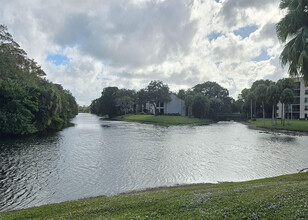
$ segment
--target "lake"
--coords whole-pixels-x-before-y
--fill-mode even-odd
[[[168,127],[155,125],[103,120],[93,114],[79,114],[72,122],[76,125],[59,132],[41,134],[10,140],[0,140],[0,211],[4,211],[31,207],[40,205],[103,195],[110,195],[153,187],[197,183],[212,183],[249,180],[298,172],[302,168],[308,167],[308,136],[292,136],[279,133],[265,133],[258,130],[249,129],[247,125],[235,122],[222,122],[206,126],[172,126]]]

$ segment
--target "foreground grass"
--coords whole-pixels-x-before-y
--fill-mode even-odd
[[[130,121],[137,122],[148,123],[164,125],[186,125],[193,124],[204,125],[212,123],[212,121],[210,120],[204,119],[192,118],[181,116],[157,115],[159,116],[140,114],[136,114],[138,115],[132,114],[127,114],[129,115],[118,116],[113,119],[117,120]]]
[[[103,197],[86,199],[45,206],[0,214],[0,219],[36,219],[40,218],[49,219],[141,219],[149,218],[175,219],[186,219],[227,218],[240,219],[247,218],[290,219],[307,218],[308,214],[308,173],[302,173],[259,180],[237,183],[231,183],[211,185],[190,186],[174,188],[156,189],[158,190],[119,195],[110,197]]]
[[[252,121],[250,120],[249,122],[257,127],[273,129],[285,130],[296,131],[301,131],[308,132],[308,121],[304,120],[290,120],[290,125],[287,124],[287,119],[285,122],[285,126],[282,125],[280,119],[277,119],[277,125],[272,126],[272,119],[266,118],[265,121],[265,125],[263,125],[263,119],[257,119],[256,121]]]

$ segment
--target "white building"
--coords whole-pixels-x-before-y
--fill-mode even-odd
[[[300,79],[294,79],[295,84],[294,87],[293,91],[294,97],[294,102],[289,107],[289,113],[290,119],[308,119],[308,82],[305,82],[303,78],[298,78]],[[287,111],[283,111],[283,113],[281,113],[282,108],[282,104],[280,103],[278,104],[277,113],[277,118],[281,118],[282,114],[286,114],[285,115],[287,119]]]
[[[166,114],[164,115],[173,114],[178,114],[182,116],[186,116],[186,108],[184,100],[181,99],[173,93],[170,95],[171,101],[162,103],[156,103],[156,110],[157,114]],[[151,113],[154,113],[154,107],[152,104],[148,103],[147,102],[146,107]]]

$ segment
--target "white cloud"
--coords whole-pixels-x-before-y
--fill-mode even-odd
[[[242,89],[250,86],[254,80],[264,78],[276,80],[286,75],[281,68],[278,58],[282,48],[276,37],[275,26],[283,14],[278,9],[279,0],[270,1],[264,0],[223,0],[218,3],[213,0],[122,0],[61,1],[59,0],[49,1],[38,0],[26,1],[19,0],[13,1],[0,0],[0,23],[7,25],[17,42],[27,51],[29,55],[42,65],[50,80],[62,84],[65,88],[70,89],[80,104],[89,104],[91,100],[98,98],[104,86],[114,86],[139,89],[146,86],[149,81],[155,79],[163,80],[174,91],[183,88],[188,88],[208,80],[215,81],[230,90],[230,94],[235,98]],[[46,60],[48,54],[61,53],[69,58],[69,63],[65,65],[58,65]],[[258,29],[245,38],[235,35],[233,31],[252,25]],[[252,61],[261,54],[264,50],[271,59],[259,62]],[[216,39],[209,41],[209,35],[214,32],[219,34]]]

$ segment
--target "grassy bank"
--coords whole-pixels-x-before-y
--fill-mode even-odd
[[[132,114],[127,114],[129,115],[118,116],[114,118],[116,120],[129,121],[145,123],[159,124],[162,125],[186,125],[193,124],[204,125],[212,123],[212,121],[210,120],[204,119],[192,118],[181,116],[157,115],[159,116],[140,114],[136,114],[138,115]]]
[[[252,121],[250,120],[249,122],[257,127],[264,128],[273,129],[284,130],[295,131],[299,131],[308,132],[308,121],[304,120],[290,120],[290,125],[287,124],[287,119],[285,122],[285,126],[282,125],[280,119],[277,119],[277,125],[272,126],[272,119],[266,118],[265,121],[265,125],[263,125],[263,119],[257,119],[256,121]]]
[[[166,219],[213,218],[230,218],[239,219],[246,218],[291,219],[306,218],[308,214],[308,173],[302,173],[239,183],[230,183],[211,185],[202,185],[173,188],[166,188],[149,191],[119,195],[111,197],[102,197],[86,199],[45,206],[24,210],[5,213],[0,214],[0,219],[33,219],[37,218],[52,219],[99,219],[103,218],[110,219],[129,219],[160,218]]]

